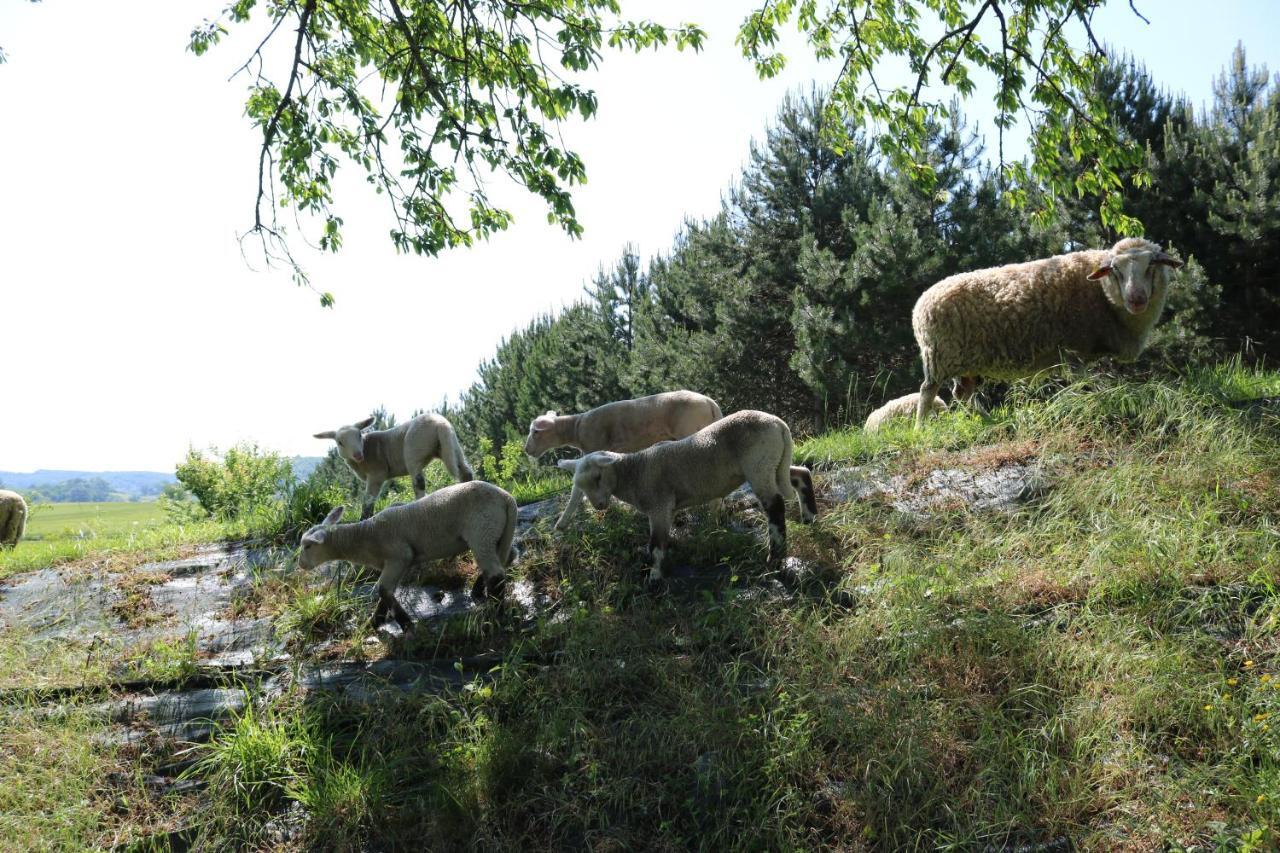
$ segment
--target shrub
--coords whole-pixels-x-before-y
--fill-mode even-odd
[[[185,461],[177,466],[176,475],[181,484],[195,497],[206,511],[219,520],[231,520],[267,507],[287,492],[292,482],[292,470],[290,462],[275,453],[261,450],[256,444],[242,443],[230,448],[219,460],[216,448],[211,448],[208,455],[194,449],[190,450]]]

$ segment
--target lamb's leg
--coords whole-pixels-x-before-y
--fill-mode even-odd
[[[415,499],[420,499],[426,495],[426,491],[425,474],[423,470],[419,470],[412,476],[412,482],[414,490]]]
[[[499,557],[496,551],[496,547],[482,548],[473,551],[479,572],[472,590],[472,598],[477,602],[490,598],[501,600],[505,592],[506,578],[504,563]]]
[[[658,509],[649,516],[651,533],[647,549],[652,559],[649,581],[655,584],[663,579],[662,567],[669,544],[669,537],[672,520],[672,508]]]
[[[474,479],[473,472],[466,460],[465,455],[457,438],[456,433],[450,430],[447,435],[441,435],[439,442],[439,452],[441,460],[452,477],[459,483],[468,482]]]
[[[558,531],[565,527],[570,519],[576,514],[584,498],[584,493],[575,483],[571,490],[571,494],[564,510],[554,526],[554,529]]]
[[[770,542],[769,563],[779,563],[785,555],[786,549],[786,535],[785,504],[781,494],[775,494],[767,500],[762,499],[761,503],[767,515]]]
[[[375,628],[384,622],[389,611],[404,633],[413,629],[413,620],[396,599],[395,592],[398,587],[400,579],[410,564],[406,561],[387,562],[376,584],[379,602],[375,609],[372,624]]]
[[[917,407],[916,422],[917,428],[922,428],[926,420],[932,412],[934,402],[940,388],[940,384],[927,378],[920,386],[919,399]]]
[[[385,480],[371,477],[366,480],[366,494],[362,509],[361,520],[367,520],[373,513],[373,509],[383,487]]]

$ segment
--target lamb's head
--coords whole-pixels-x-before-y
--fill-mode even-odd
[[[531,423],[525,446],[526,455],[536,458],[553,447],[553,441],[552,430],[556,423],[556,412],[548,411],[547,413],[534,419]]]
[[[1123,304],[1127,311],[1134,315],[1142,314],[1153,300],[1158,306],[1163,304],[1169,281],[1168,270],[1182,266],[1183,261],[1164,252],[1159,245],[1140,238],[1127,238],[1117,243],[1112,249],[1108,260],[1087,276],[1092,281],[1102,281],[1102,286],[1112,304]]]
[[[616,462],[622,458],[621,454],[609,451],[597,451],[587,454],[576,460],[562,460],[557,464],[560,468],[573,472],[573,486],[584,494],[596,509],[603,510],[607,508],[611,497],[614,493],[617,482]]]
[[[301,539],[297,563],[300,568],[311,570],[335,558],[326,542],[328,529],[338,522],[342,517],[344,510],[344,506],[338,506],[332,510],[320,524],[314,526],[304,533]]]
[[[363,431],[371,427],[374,422],[374,418],[370,417],[351,425],[344,425],[335,430],[326,431],[314,434],[315,438],[335,440],[340,455],[349,462],[362,463],[364,459],[363,442]]]

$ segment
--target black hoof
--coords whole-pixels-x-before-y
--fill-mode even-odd
[[[472,587],[471,592],[472,601],[481,602],[487,600],[487,586],[484,574],[478,574]]]

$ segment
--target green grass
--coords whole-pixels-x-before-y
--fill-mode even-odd
[[[135,528],[149,528],[164,524],[165,518],[158,502],[144,502],[44,503],[32,505],[25,535],[27,539],[39,541],[107,535],[127,532]]]
[[[201,750],[194,776],[210,783],[207,805],[182,811],[209,848],[264,844],[269,821],[291,814],[300,826],[299,846],[323,849],[704,849],[993,850],[1066,838],[1080,850],[1272,850],[1280,823],[1280,478],[1280,422],[1227,406],[1232,401],[1280,393],[1280,375],[1229,364],[1141,384],[1099,375],[1015,388],[989,419],[951,412],[917,433],[904,423],[869,437],[854,429],[802,442],[796,455],[820,467],[870,463],[909,478],[937,467],[990,468],[1012,459],[1036,458],[1052,485],[1046,494],[1013,513],[976,513],[954,506],[925,519],[903,516],[881,499],[828,507],[814,526],[790,525],[790,552],[816,567],[797,595],[782,595],[765,567],[761,521],[709,510],[691,513],[677,526],[671,558],[675,563],[725,567],[724,580],[711,588],[651,592],[644,587],[645,521],[622,506],[584,516],[562,536],[541,528],[528,539],[518,572],[554,599],[553,617],[525,625],[511,608],[491,608],[444,625],[423,625],[412,640],[387,647],[397,657],[445,662],[496,651],[504,662],[454,693],[412,698],[393,690],[371,705],[292,690],[256,708]],[[300,579],[277,590],[296,658],[306,661],[315,640],[345,637],[364,650],[366,604],[349,608],[342,588]],[[87,807],[62,837],[101,844]],[[0,789],[27,786],[23,774],[0,763]],[[148,816],[118,830],[138,838],[157,820]],[[19,716],[18,732],[49,723]],[[65,785],[91,771],[76,764]],[[48,818],[25,805],[32,826]]]

